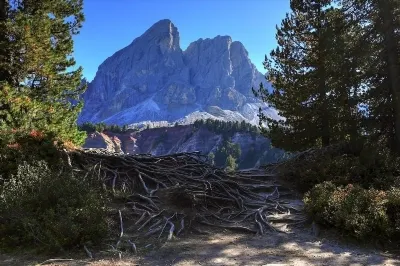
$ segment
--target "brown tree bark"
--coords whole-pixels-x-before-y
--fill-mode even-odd
[[[328,107],[326,91],[326,77],[325,60],[324,56],[325,52],[325,42],[324,37],[322,33],[323,29],[321,14],[323,12],[321,4],[319,4],[318,16],[318,23],[317,27],[318,35],[318,78],[319,94],[321,105],[319,117],[320,117],[321,135],[322,146],[324,147],[329,146],[331,141],[330,130],[329,112]]]
[[[379,11],[379,15],[382,20],[383,24],[382,30],[382,34],[384,38],[385,60],[387,64],[387,68],[391,94],[392,94],[392,104],[394,112],[394,133],[395,143],[393,148],[391,149],[400,156],[400,61],[399,57],[400,51],[398,51],[399,41],[397,37],[395,31],[394,16],[394,8],[390,4],[390,0],[376,0],[376,4]]]

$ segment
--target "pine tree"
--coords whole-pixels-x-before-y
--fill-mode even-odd
[[[215,156],[213,152],[210,152],[207,157],[208,161],[209,164],[214,166],[215,164]]]
[[[360,0],[356,1],[344,0],[344,6],[349,18],[353,18],[351,22],[356,23],[362,28],[363,42],[359,47],[367,47],[366,55],[362,63],[365,68],[363,83],[366,88],[364,95],[364,100],[368,116],[366,125],[367,132],[373,140],[383,138],[386,144],[395,153],[400,154],[400,1],[396,0]]]
[[[362,37],[362,28],[357,24],[349,23],[347,16],[341,7],[330,9],[327,13],[327,29],[330,33],[331,38],[331,42],[327,49],[326,60],[330,63],[326,64],[327,82],[331,88],[330,94],[332,101],[331,106],[334,112],[332,123],[332,138],[336,141],[343,141],[352,142],[356,141],[360,138],[362,131],[362,122],[365,117],[361,109],[362,101],[361,96],[363,88],[365,68],[362,62],[364,62],[369,50],[367,46],[363,45],[364,41]]]
[[[12,75],[11,71],[12,71],[10,64],[10,56],[12,47],[9,43],[8,38],[7,21],[8,5],[8,0],[0,0],[0,82],[5,83],[7,82],[10,83],[12,82]],[[0,97],[0,121],[5,121],[6,115],[10,113],[10,107],[8,103],[5,98]],[[4,90],[0,83],[0,90]],[[3,93],[0,91],[0,95]]]
[[[228,140],[225,140],[218,148],[215,152],[214,161],[216,166],[226,166],[227,160],[227,159],[230,155],[235,161],[241,156],[241,149],[239,144],[236,144]]]
[[[266,58],[264,65],[268,73],[267,79],[274,85],[273,93],[269,93],[261,86],[256,94],[270,105],[278,110],[280,115],[286,119],[278,121],[269,118],[260,113],[260,125],[266,124],[267,130],[262,131],[271,139],[273,145],[289,151],[297,151],[312,147],[327,146],[334,142],[342,140],[350,135],[356,135],[355,129],[357,124],[354,120],[358,117],[357,107],[357,93],[349,89],[351,81],[345,82],[341,78],[345,64],[336,57],[338,53],[343,54],[338,45],[345,45],[342,49],[347,49],[345,40],[348,36],[350,29],[345,29],[343,24],[344,16],[339,7],[332,6],[332,0],[291,0],[291,11],[277,28],[276,38],[278,42],[278,47],[270,53],[270,58]],[[350,126],[343,126],[341,120],[345,117],[350,122]],[[346,107],[343,102],[347,102]],[[340,82],[335,81],[339,78]]]
[[[0,129],[38,130],[55,133],[60,139],[81,143],[84,139],[84,133],[78,131],[76,124],[77,117],[82,105],[79,101],[79,97],[83,92],[86,86],[81,86],[82,74],[82,68],[74,69],[75,61],[72,56],[73,48],[73,35],[78,34],[84,19],[82,8],[82,0],[25,0],[15,1],[11,4],[4,0],[0,0],[0,7],[5,6],[1,13],[0,40],[1,44],[0,63]]]
[[[235,171],[238,167],[238,163],[237,165],[236,160],[232,155],[228,155],[228,157],[226,159],[225,166],[226,164],[225,170],[230,172]]]

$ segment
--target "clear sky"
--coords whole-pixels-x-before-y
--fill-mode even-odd
[[[180,43],[183,50],[192,42],[201,38],[210,38],[220,35],[230,35],[234,41],[241,41],[248,51],[252,61],[262,73],[265,73],[262,64],[265,54],[269,54],[270,50],[276,47],[275,34],[275,25],[279,24],[289,10],[289,0],[84,0],[84,10],[86,19],[80,34],[75,37],[75,50],[74,54],[77,64],[84,67],[84,75],[90,82],[95,75],[98,67],[105,59],[120,49],[128,45],[137,37],[144,33],[151,25],[162,19],[169,19],[175,24],[180,34]]]

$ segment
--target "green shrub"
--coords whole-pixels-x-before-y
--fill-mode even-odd
[[[330,197],[336,189],[336,187],[333,183],[329,182],[325,182],[316,186],[309,192],[305,194],[304,201],[305,205],[306,203],[306,208],[309,214],[316,220],[320,222],[333,222],[337,206],[334,205],[329,202]]]
[[[13,131],[4,131],[0,132],[0,174],[3,180],[7,180],[13,175],[17,174],[18,165],[23,162],[33,162],[43,160],[49,162],[49,166],[56,165],[62,162],[62,156],[61,152],[63,144],[59,141],[51,134],[44,134],[39,131],[33,130],[30,132],[11,130]]]
[[[357,185],[348,185],[344,187],[334,185],[332,182],[326,182],[317,185],[306,194],[304,200],[308,213],[316,220],[323,223],[332,225],[358,238],[363,239],[372,236],[376,238],[392,238],[400,233],[399,222],[400,198],[400,191],[397,189],[393,189],[388,192],[374,189],[365,189]]]
[[[105,198],[97,187],[91,175],[82,175],[60,165],[58,171],[50,169],[46,161],[38,161],[34,163],[21,163],[18,167],[17,174],[13,176],[3,184],[0,199],[0,234],[1,238],[0,243],[1,248],[21,246],[35,247],[40,250],[57,251],[61,249],[74,247],[87,241],[97,242],[106,234],[107,226],[105,220]]]
[[[398,188],[391,188],[387,193],[388,202],[387,211],[391,225],[394,228],[393,233],[393,238],[395,238],[400,239],[400,189]]]
[[[101,239],[107,232],[105,203],[106,205],[106,198],[101,189],[101,184],[94,174],[85,171],[77,172],[68,165],[66,154],[62,151],[63,145],[55,140],[52,136],[34,132],[27,134],[15,132],[8,140],[2,139],[0,146],[0,247],[5,250],[23,246],[30,248],[35,248],[41,251],[57,251],[62,249],[74,247],[88,241],[95,243]]]
[[[309,191],[312,187],[325,181],[330,181],[337,185],[357,184],[367,189],[372,188],[383,190],[388,190],[392,186],[400,187],[400,159],[391,155],[387,149],[371,145],[365,145],[361,150],[354,153],[345,146],[341,147],[340,150],[318,154],[314,154],[311,158],[297,158],[292,161],[290,160],[283,165],[283,170],[282,174],[297,187],[300,191],[305,192]]]

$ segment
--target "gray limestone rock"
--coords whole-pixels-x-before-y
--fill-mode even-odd
[[[184,52],[180,47],[178,30],[170,20],[162,20],[156,23],[141,36],[137,38],[128,46],[122,49],[107,59],[100,65],[93,81],[89,83],[88,88],[83,97],[85,104],[78,121],[80,123],[88,121],[96,123],[102,121],[115,124],[130,124],[148,120],[152,121],[165,120],[170,122],[181,119],[196,112],[207,112],[208,106],[217,106],[225,112],[225,116],[233,112],[252,123],[257,123],[257,112],[259,107],[269,109],[266,105],[254,98],[251,88],[259,86],[262,81],[266,88],[270,88],[264,77],[251,62],[248,53],[241,42],[233,42],[230,36],[218,36],[212,39],[200,39],[190,44]],[[250,110],[257,110],[253,114]]]

